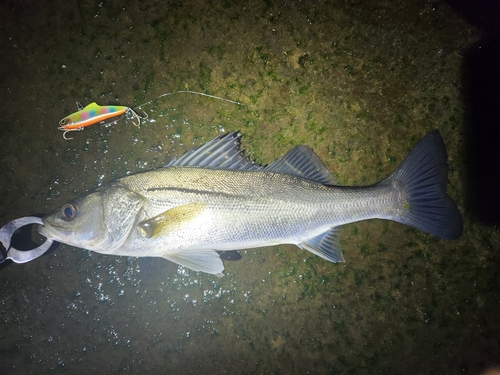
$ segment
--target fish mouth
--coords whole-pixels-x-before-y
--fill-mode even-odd
[[[38,232],[40,234],[48,239],[52,239],[52,237],[50,234],[50,230],[47,224],[38,224],[36,229]]]
[[[44,222],[43,224],[39,224],[36,229],[37,229],[38,233],[50,240],[61,242],[65,242],[64,236],[58,231],[48,223]]]

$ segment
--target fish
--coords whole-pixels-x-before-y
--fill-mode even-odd
[[[147,119],[147,114],[140,115],[133,109],[129,107],[115,105],[101,106],[94,102],[91,103],[84,107],[83,104],[76,102],[78,111],[67,116],[60,120],[58,129],[64,132],[62,137],[66,140],[70,140],[74,138],[67,138],[66,133],[74,131],[80,131],[89,126],[99,123],[103,123],[107,121],[113,122],[122,116],[129,113],[133,115],[136,121],[133,125],[139,126],[142,120]]]
[[[134,257],[161,257],[189,269],[219,276],[223,275],[224,265],[217,252],[239,250],[283,244],[293,244],[333,263],[345,262],[339,241],[339,229],[344,225],[362,220],[375,219],[392,220],[444,239],[458,239],[463,231],[462,217],[457,206],[447,193],[446,188],[448,170],[446,147],[437,129],[424,136],[392,174],[382,181],[370,186],[342,186],[337,184],[333,176],[312,149],[304,145],[293,148],[281,158],[266,166],[259,165],[247,158],[241,148],[241,135],[237,132],[221,135],[200,147],[194,148],[160,168],[129,175],[112,181],[66,203],[44,217],[37,231],[49,239],[103,254]]]

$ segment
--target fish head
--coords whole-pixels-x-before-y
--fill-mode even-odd
[[[126,240],[139,218],[139,214],[144,202],[143,197],[127,189],[114,186],[110,186],[79,197],[64,204],[42,218],[43,224],[38,227],[39,233],[52,240],[78,247],[103,253],[110,253],[121,246]]]
[[[79,197],[64,204],[51,212],[42,219],[43,223],[38,229],[41,234],[46,237],[56,241],[91,250],[100,246],[106,237],[106,227],[104,221],[104,214],[100,194],[96,192],[83,197]]]

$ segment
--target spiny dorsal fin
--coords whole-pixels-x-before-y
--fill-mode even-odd
[[[304,145],[297,146],[291,150],[284,156],[266,167],[265,168],[266,171],[302,177],[313,181],[327,185],[332,185],[336,184],[335,179],[312,149]]]
[[[184,154],[178,159],[171,160],[165,167],[173,167],[186,166],[201,167],[217,169],[252,170],[262,169],[262,166],[256,164],[243,155],[240,146],[241,133],[233,132],[215,138],[207,143],[197,148],[194,148]]]

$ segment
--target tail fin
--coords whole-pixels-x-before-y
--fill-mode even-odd
[[[406,193],[406,202],[400,210],[400,216],[392,219],[433,235],[446,239],[455,239],[461,236],[463,229],[462,217],[457,207],[446,191],[446,185],[448,172],[446,148],[438,131],[434,130],[426,135],[415,147],[396,170],[384,183],[394,184],[395,180],[401,182]]]

